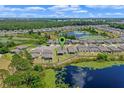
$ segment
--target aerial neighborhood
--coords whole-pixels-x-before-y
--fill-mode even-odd
[[[17,37],[22,34],[26,34],[30,32],[35,33],[40,33],[42,36],[42,33],[47,33],[48,36],[49,34],[50,39],[47,40],[46,44],[39,45],[35,45],[35,47],[31,47],[31,45],[25,44],[15,46],[15,48],[12,48],[10,51],[10,53],[14,54],[18,54],[19,53],[25,49],[28,50],[34,60],[40,58],[41,58],[41,64],[42,62],[44,63],[46,61],[42,61],[45,60],[49,60],[54,63],[57,60],[53,60],[55,59],[54,57],[58,58],[58,60],[57,61],[61,61],[61,59],[59,60],[59,56],[68,55],[74,55],[75,53],[75,56],[80,55],[79,53],[83,53],[82,54],[86,52],[91,53],[95,53],[96,54],[102,52],[108,53],[112,53],[123,52],[124,50],[124,32],[122,29],[110,27],[110,26],[105,24],[105,25],[85,25],[77,26],[79,25],[74,26],[70,26],[58,27],[47,28],[27,30],[20,30],[22,29],[16,30],[1,30],[0,33],[1,37],[7,36],[8,37]],[[87,33],[81,33],[82,30],[82,32],[88,32],[87,29],[87,28],[91,28],[99,30],[98,34],[96,34],[96,36],[98,35],[102,36],[102,33],[106,32],[105,33],[105,38],[99,38],[95,37],[98,39],[82,39],[77,37],[76,36],[76,30],[77,32],[79,31],[80,33],[77,33],[77,35],[79,34],[85,37],[85,34]],[[64,48],[61,48],[60,44],[58,40],[59,36],[60,37],[62,36],[56,35],[57,32],[69,35],[69,34],[67,33],[75,31],[75,33],[72,35],[70,36],[75,36],[76,38],[72,39],[74,38],[71,39],[66,36],[66,41],[64,45]],[[91,34],[95,34],[93,33],[90,34],[91,37],[93,36]],[[53,37],[57,37],[56,38],[52,38],[52,36],[53,34]],[[91,54],[92,57],[93,54]],[[65,57],[65,59],[64,62],[66,59]]]
[[[26,3],[23,5],[0,5],[0,88],[76,88],[76,89],[83,88],[124,88],[124,26],[124,5],[62,5],[38,5],[26,5]],[[34,2],[38,3],[37,0],[34,0]],[[31,91],[32,93],[32,89],[28,89]],[[58,92],[63,92],[62,90]]]
[[[91,19],[90,21],[87,19],[79,19],[77,22],[77,19],[66,19],[66,21],[61,20],[57,19],[47,19],[47,21],[40,19],[40,22],[36,20],[35,21],[31,19],[30,21],[23,22],[23,20],[12,20],[12,22],[5,19],[5,24],[3,20],[0,23],[0,64],[1,72],[8,73],[9,73],[10,77],[6,77],[6,78],[2,80],[6,85],[4,86],[4,83],[1,83],[1,87],[10,87],[8,86],[17,87],[17,85],[13,85],[9,80],[11,76],[16,74],[16,72],[32,70],[32,69],[38,71],[42,69],[43,71],[47,71],[51,69],[52,69],[53,72],[53,69],[61,68],[68,65],[77,65],[82,66],[97,67],[95,66],[97,65],[91,65],[94,64],[106,64],[104,65],[100,65],[102,66],[101,67],[108,66],[117,64],[118,65],[123,64],[124,58],[124,29],[123,29],[118,26],[117,28],[117,25],[124,25],[122,24],[117,24],[121,21],[113,22],[108,22],[108,19]],[[60,38],[64,38],[65,41],[59,41]],[[97,66],[98,68],[100,68],[100,66]],[[41,72],[44,73],[48,73],[46,72]],[[60,87],[59,85],[58,83],[58,87]],[[33,87],[35,86],[31,86],[29,87]],[[107,20],[107,22],[104,21]],[[91,62],[93,63],[89,64]]]

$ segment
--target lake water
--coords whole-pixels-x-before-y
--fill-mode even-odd
[[[68,32],[69,37],[70,36],[74,36],[79,39],[79,38],[87,36],[90,36],[91,34],[87,32],[83,31],[79,32],[81,31],[75,31],[71,32]]]
[[[81,87],[88,88],[124,88],[124,66],[116,66],[103,69],[97,70],[92,70],[87,68],[83,68],[74,66],[67,66],[66,68],[65,66],[65,71],[66,75],[64,76],[65,80],[65,83],[67,83],[71,86],[69,87],[79,87],[83,88]]]
[[[73,32],[68,32],[67,35],[70,36],[75,36],[77,40],[78,39],[89,40],[91,39],[92,40],[105,39],[105,37],[98,35],[94,35],[88,32],[84,31],[71,31]]]

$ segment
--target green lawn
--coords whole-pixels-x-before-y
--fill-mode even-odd
[[[52,62],[56,63],[57,61],[58,63],[58,57],[60,62],[68,59],[69,57],[70,59],[73,55],[68,54],[60,55],[60,56],[56,54],[57,49],[55,49],[53,54],[54,54]]]
[[[101,62],[95,61],[91,61],[89,62],[83,62],[72,64],[70,65],[74,66],[87,67],[91,69],[101,69],[109,67],[116,66],[124,65],[124,61],[115,61]]]
[[[4,43],[8,41],[9,41],[9,39],[4,37],[0,37],[0,42]]]
[[[44,70],[45,75],[44,79],[45,85],[45,87],[50,88],[55,88],[56,86],[55,82],[56,78],[56,76],[55,78],[56,73],[54,69],[46,69],[48,70]]]
[[[109,37],[105,37],[98,35],[93,35],[89,36],[84,36],[79,39],[88,40],[103,40],[108,38]]]

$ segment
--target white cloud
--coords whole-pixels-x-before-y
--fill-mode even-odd
[[[14,13],[6,12],[2,12],[4,13],[0,13],[0,17],[5,18],[12,17],[16,17],[18,16]]]
[[[12,7],[0,6],[0,12],[11,12],[18,11],[25,12],[29,11],[27,12],[36,11],[45,11],[47,9],[40,7],[34,7],[36,6],[32,7],[28,7],[20,8],[15,7],[15,8]]]
[[[76,5],[56,5],[54,6],[48,7],[47,9],[52,12],[52,16],[55,17],[71,17],[76,16],[72,13],[78,13],[81,12],[79,13],[85,12],[87,12],[82,10],[82,12],[80,6]],[[69,13],[70,12],[74,15],[68,15]]]
[[[52,11],[73,11],[80,10],[80,6],[74,5],[58,5],[54,6],[47,8]]]
[[[55,14],[63,15],[64,13],[65,12],[57,11],[59,12],[55,12]]]
[[[53,18],[52,17],[56,18],[63,17],[63,18],[66,17],[81,17],[79,18],[84,17],[93,17],[91,18],[98,17],[114,17],[112,16],[117,17],[115,16],[119,17],[123,17],[124,15],[124,13],[121,11],[115,11],[111,12],[103,11],[105,12],[100,11],[102,12],[97,12],[91,11],[87,9],[86,10],[81,7],[82,6],[74,5],[58,5],[60,6],[56,5],[58,6],[50,6],[47,8],[36,6],[28,7],[30,6],[24,7],[16,7],[12,6],[14,7],[6,6],[0,6],[0,17],[18,17],[16,18],[23,17],[28,18],[32,17],[36,18],[41,17],[45,18],[49,17]],[[110,6],[106,5],[102,6],[100,5],[96,5],[90,6],[92,5],[88,6],[90,5],[86,6],[86,7],[95,8],[97,9],[98,8],[106,9],[107,11],[107,8],[120,9],[124,8],[124,6]],[[40,12],[35,12],[35,11],[39,11]]]
[[[124,5],[86,5],[86,7],[93,8],[99,8],[103,9],[107,8],[116,9],[124,9]]]
[[[47,9],[40,7],[27,7],[25,8],[24,9],[24,10],[29,11],[45,11]]]
[[[89,12],[86,10],[82,10],[80,6],[78,5],[56,5],[54,6],[48,7],[48,10],[53,12],[53,14],[54,14],[58,17],[62,17],[60,16],[65,17],[65,16],[67,17],[70,16],[68,17],[78,16],[73,13],[79,14],[77,13],[85,13]],[[66,15],[69,14],[70,11],[72,14],[72,15],[68,16],[70,15]]]
[[[110,6],[106,5],[86,5],[86,7],[93,8],[108,8]]]
[[[89,11],[85,10],[81,10],[77,11],[72,11],[75,13],[87,13]]]
[[[47,15],[43,15],[34,13],[22,13],[20,14],[7,12],[2,12],[1,14],[0,12],[0,17],[3,18],[32,18],[45,17]]]
[[[52,6],[48,8],[48,10],[52,10],[52,11],[64,9],[69,7],[66,5],[54,5],[56,6]]]
[[[114,15],[118,15],[119,16],[124,15],[124,13],[120,13],[119,12],[115,13],[106,13],[104,14],[110,16]]]

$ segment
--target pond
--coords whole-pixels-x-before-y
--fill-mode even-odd
[[[73,32],[68,32],[67,35],[70,36],[75,36],[77,40],[78,39],[82,39],[87,40],[92,39],[96,40],[101,39],[105,39],[105,37],[98,35],[94,35],[88,32],[84,31],[71,31]]]
[[[75,66],[69,66],[65,67],[65,70],[64,70],[66,74],[65,73],[64,79],[65,77],[65,83],[69,84],[69,87],[76,88],[74,87],[89,88],[124,88],[124,66],[115,66],[107,68],[95,70],[90,69],[86,68],[83,68]]]
[[[71,31],[73,32],[68,32],[68,35],[71,36],[75,36],[76,38],[80,38],[85,36],[89,36],[92,35],[88,32],[82,31]]]

